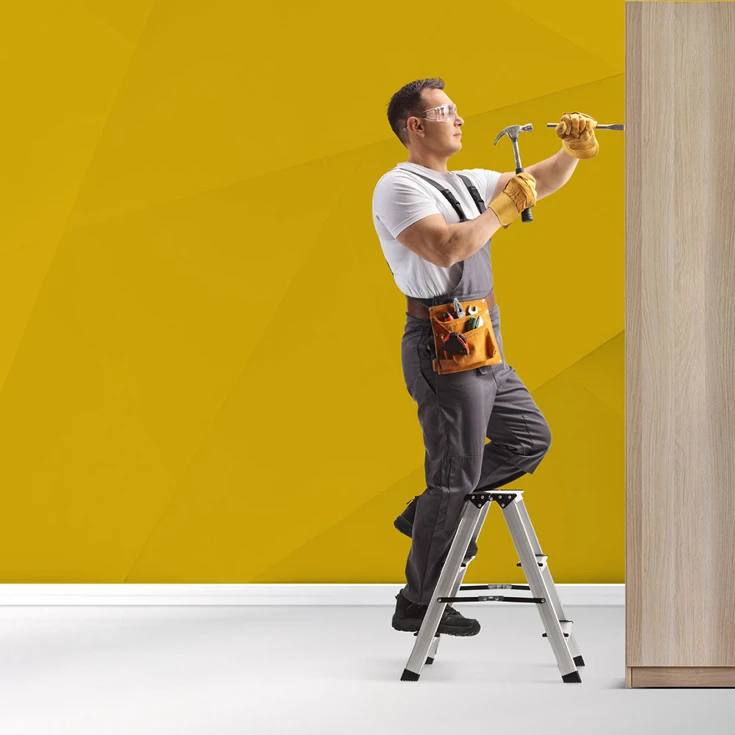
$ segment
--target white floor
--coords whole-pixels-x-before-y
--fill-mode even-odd
[[[465,639],[442,636],[435,664],[425,667],[419,682],[399,681],[415,638],[391,629],[393,607],[277,606],[0,606],[0,734],[5,735],[96,735],[193,734],[304,735],[330,733],[353,735],[460,733],[471,727],[483,732],[562,734],[635,735],[645,733],[731,735],[735,730],[735,692],[731,689],[624,689],[624,606],[567,606],[586,666],[581,668],[582,684],[563,684],[535,606],[466,603],[457,605],[463,614],[480,618],[483,628],[478,636]]]

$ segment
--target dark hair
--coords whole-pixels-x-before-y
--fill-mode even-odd
[[[387,113],[390,126],[403,145],[407,147],[409,138],[407,130],[404,130],[408,117],[422,114],[426,108],[420,92],[425,89],[444,89],[444,81],[439,77],[418,80],[408,83],[393,95],[388,105]]]

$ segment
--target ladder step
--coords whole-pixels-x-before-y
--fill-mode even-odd
[[[476,597],[441,597],[437,598],[437,602],[441,603],[466,602],[514,602],[527,603],[542,604],[546,602],[546,598],[524,597],[492,596],[478,596]]]
[[[560,625],[564,636],[568,638],[571,632],[571,629],[573,622],[572,620],[559,620]],[[547,637],[546,631],[542,635],[542,637]]]
[[[542,554],[535,554],[536,558],[542,560],[538,562],[538,566],[543,568],[546,564],[548,559],[548,555]],[[516,566],[522,567],[522,563],[523,562],[519,561]]]
[[[481,584],[479,585],[461,585],[459,589],[461,591],[477,590],[496,589],[504,589],[523,590],[530,591],[530,586],[521,584]]]

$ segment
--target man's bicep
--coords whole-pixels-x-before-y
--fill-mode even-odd
[[[449,267],[445,246],[448,236],[448,226],[443,214],[431,214],[419,220],[402,230],[396,238],[399,243],[429,262],[440,267]]]

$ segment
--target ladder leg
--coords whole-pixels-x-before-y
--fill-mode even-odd
[[[435,635],[431,644],[427,655],[426,664],[427,665],[433,664],[434,660],[436,657],[440,636],[439,634]]]
[[[447,603],[438,603],[437,598],[453,596],[459,587],[466,570],[465,555],[471,539],[475,536],[481,526],[479,520],[484,518],[491,503],[486,503],[481,509],[469,502],[465,501],[460,522],[430,601],[420,629],[416,634],[417,639],[401,678],[402,681],[418,681],[424,665],[428,658],[434,659],[430,652],[436,653],[438,642],[437,630]]]
[[[546,599],[544,603],[536,604],[556,659],[564,683],[580,683],[581,679],[567,644],[558,615],[537,559],[518,506],[522,501],[522,494],[516,490],[515,496],[507,505],[495,494],[500,503],[515,546],[521,560],[522,566],[533,596]],[[510,496],[515,491],[507,490],[505,496]]]
[[[469,564],[474,557],[467,558],[466,553],[465,555],[451,590],[450,596],[456,596],[461,586]],[[468,548],[471,541],[477,541],[491,503],[488,502],[481,508],[480,513],[475,522],[475,526],[468,542]],[[436,657],[440,637],[438,634],[434,639],[427,656],[426,664],[432,664]]]
[[[519,514],[524,526],[532,547],[536,555],[542,555],[543,553],[523,500],[522,495],[520,499],[517,503]],[[554,583],[547,563],[540,569],[545,580],[550,599],[561,621],[567,619],[562,607],[555,584]],[[579,667],[585,665],[584,660],[580,652],[574,635],[573,626],[570,626],[567,640],[569,649],[575,663]]]

